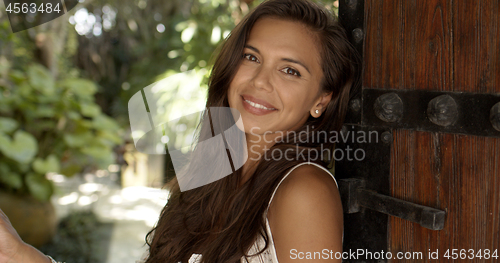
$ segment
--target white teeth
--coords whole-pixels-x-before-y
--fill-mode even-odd
[[[252,106],[256,108],[258,108],[268,110],[274,110],[274,108],[268,108],[264,106],[253,102],[248,100],[244,100]]]

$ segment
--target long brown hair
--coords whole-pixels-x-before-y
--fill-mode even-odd
[[[322,132],[340,131],[347,108],[349,94],[356,75],[356,53],[348,41],[344,30],[329,12],[308,0],[268,0],[259,5],[238,24],[223,44],[213,66],[209,84],[207,107],[229,107],[227,95],[230,84],[242,59],[244,47],[251,30],[256,21],[264,17],[270,17],[301,22],[318,36],[323,74],[322,87],[323,91],[332,93],[332,99],[321,116],[317,118],[309,117],[305,124],[294,133],[290,133],[284,142],[275,143],[267,152],[271,158],[261,158],[253,175],[249,180],[241,184],[241,168],[222,179],[192,190],[181,192],[175,177],[169,184],[170,196],[155,228],[148,233],[146,241],[149,246],[149,256],[146,263],[166,262],[170,263],[187,262],[193,253],[200,253],[204,263],[238,262],[247,252],[259,236],[263,237],[268,248],[269,238],[265,230],[265,219],[264,214],[273,191],[288,169],[299,163],[306,161],[315,162],[327,167],[331,159],[331,155],[324,159],[323,153],[326,148],[333,154],[334,143],[324,136],[314,136]],[[272,155],[278,152],[287,154],[279,158]]]

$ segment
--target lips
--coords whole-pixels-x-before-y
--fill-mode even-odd
[[[254,97],[247,95],[242,95],[243,100],[248,103],[254,107],[263,109],[268,110],[276,110],[276,107],[275,107],[269,103],[263,100],[254,98]]]
[[[243,106],[245,110],[252,114],[260,116],[268,114],[278,110],[274,107],[274,106],[267,102],[263,100],[254,98],[254,97],[247,95],[241,95]]]

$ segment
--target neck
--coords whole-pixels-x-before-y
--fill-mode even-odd
[[[248,158],[246,162],[242,168],[242,180],[241,185],[247,181],[251,178],[255,171],[258,165],[259,161],[263,158],[271,158],[270,154],[266,153],[276,142],[280,140],[281,134],[277,133],[273,134],[263,134],[265,135],[251,134],[247,133],[246,136],[247,148]]]

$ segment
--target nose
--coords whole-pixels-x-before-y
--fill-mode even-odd
[[[253,80],[253,86],[257,89],[264,90],[270,92],[273,90],[272,77],[272,69],[271,69],[261,66],[256,72],[254,77]]]

